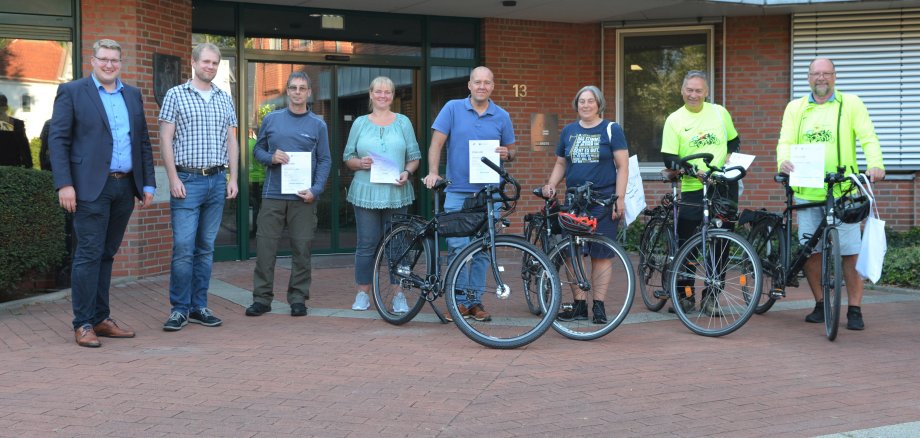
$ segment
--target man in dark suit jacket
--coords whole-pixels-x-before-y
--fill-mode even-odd
[[[110,317],[109,292],[113,262],[134,208],[134,198],[139,198],[142,207],[152,204],[156,184],[152,152],[140,90],[122,83],[119,78],[122,62],[121,47],[114,41],[102,38],[93,45],[92,76],[60,85],[55,99],[49,137],[54,181],[61,205],[66,211],[74,213],[74,230],[77,241],[72,270],[72,304],[74,315],[73,325],[77,344],[86,347],[100,347],[98,336],[119,338],[134,337],[134,332],[122,328]]]

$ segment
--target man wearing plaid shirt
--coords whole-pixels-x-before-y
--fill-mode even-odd
[[[159,117],[161,147],[169,181],[173,242],[169,295],[172,312],[162,328],[168,331],[179,331],[189,322],[211,327],[218,326],[223,322],[207,308],[207,294],[212,269],[214,244],[222,217],[225,199],[234,199],[238,194],[237,177],[239,149],[236,134],[238,123],[231,96],[213,84],[220,62],[220,52],[218,47],[208,42],[195,47],[192,52],[193,79],[168,91],[164,99]]]

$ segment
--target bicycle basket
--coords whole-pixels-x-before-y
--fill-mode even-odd
[[[587,216],[579,216],[565,212],[560,212],[558,216],[558,221],[562,229],[571,234],[578,235],[586,235],[593,234],[596,229],[597,221],[595,218]]]
[[[445,237],[466,237],[473,236],[481,230],[487,219],[485,212],[460,211],[438,214],[438,231],[440,236]]]

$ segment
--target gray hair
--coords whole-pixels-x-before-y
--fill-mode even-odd
[[[122,49],[120,45],[116,41],[109,39],[100,39],[93,44],[93,55],[95,56],[101,48],[119,51],[119,57],[122,53]]]
[[[606,107],[606,100],[603,94],[600,89],[596,86],[592,85],[588,85],[581,88],[576,94],[572,104],[576,112],[578,111],[578,102],[579,98],[584,92],[589,91],[593,94],[597,102],[598,106],[598,113],[601,114],[603,113]]]
[[[383,76],[378,76],[371,81],[368,89],[369,93],[368,111],[373,112],[373,97],[369,95],[373,92],[374,88],[379,86],[382,87],[386,87],[393,91],[395,97],[395,84],[389,77]]]
[[[199,44],[193,48],[192,55],[193,61],[199,61],[202,51],[207,50],[211,51],[217,54],[220,60],[221,52],[218,46],[212,43],[205,42]]]
[[[708,88],[709,82],[708,75],[704,71],[696,70],[691,70],[686,73],[683,80],[682,88],[685,87],[688,81],[693,78],[698,78],[702,79]]]
[[[294,79],[301,79],[307,82],[307,88],[311,88],[311,82],[309,76],[303,71],[294,71],[290,73],[290,74],[287,80],[286,87],[289,87]]]

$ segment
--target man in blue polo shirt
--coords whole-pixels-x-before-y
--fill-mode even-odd
[[[514,160],[513,146],[515,142],[515,135],[509,114],[489,99],[494,87],[494,75],[488,68],[481,66],[472,70],[468,86],[471,94],[467,98],[451,100],[443,107],[432,126],[433,132],[428,154],[429,173],[424,179],[425,186],[432,188],[441,178],[438,173],[442,148],[447,144],[448,152],[446,164],[447,177],[452,183],[446,190],[444,211],[448,212],[460,210],[465,199],[473,195],[486,184],[470,183],[469,154],[470,140],[499,140],[499,145],[496,150],[502,160],[510,162]],[[490,321],[491,317],[482,306],[481,297],[485,288],[485,277],[489,259],[483,254],[478,254],[469,269],[461,269],[458,282],[470,285],[471,290],[457,296],[459,312],[466,318],[470,317],[480,321]],[[451,260],[470,241],[468,237],[446,238]],[[450,321],[450,315],[446,312],[445,317]]]

